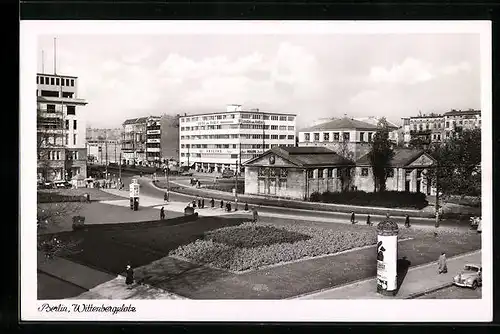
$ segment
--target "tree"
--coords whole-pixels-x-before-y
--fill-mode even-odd
[[[394,155],[394,152],[392,148],[392,144],[389,138],[389,130],[387,121],[386,121],[385,117],[380,119],[377,126],[378,128],[373,137],[372,146],[368,156],[372,167],[374,180],[374,192],[382,192],[386,190],[387,168]]]
[[[466,130],[454,132],[452,137],[440,145],[433,145],[428,149],[429,154],[435,158],[437,162],[437,168],[428,171],[426,176],[433,186],[438,188],[440,193],[444,195],[479,196],[481,192],[481,133],[480,129]]]

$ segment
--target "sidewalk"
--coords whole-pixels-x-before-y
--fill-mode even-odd
[[[158,288],[154,288],[148,285],[134,284],[129,289],[125,283],[125,277],[120,275],[115,278],[97,286],[77,296],[67,299],[81,299],[85,300],[96,299],[121,300],[130,299],[152,299],[159,300],[176,299],[174,300],[183,299],[188,299]]]
[[[96,286],[116,278],[116,276],[84,266],[68,260],[59,257],[55,257],[47,260],[42,252],[38,251],[37,254],[37,270],[38,270],[48,275],[53,276],[62,280],[73,284],[87,290],[91,289]]]
[[[472,253],[464,254],[448,259],[447,263],[448,267],[448,273],[439,275],[437,272],[437,261],[409,269],[397,295],[393,297],[379,295],[376,290],[376,278],[373,278],[326,290],[293,298],[291,299],[409,299],[426,292],[440,289],[452,285],[452,279],[467,263],[481,264],[481,251],[477,251]]]

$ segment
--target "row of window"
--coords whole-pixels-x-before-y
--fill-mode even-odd
[[[294,121],[295,117],[293,116],[288,116],[266,115],[258,114],[242,113],[241,116],[242,119],[248,119],[261,120],[259,119],[267,120],[272,119],[270,120],[283,121]],[[181,118],[181,122],[192,122],[202,120],[204,121],[211,120],[236,119],[236,114],[224,114],[222,115],[200,116],[196,116],[184,118]]]
[[[361,142],[365,142],[365,133],[366,135],[366,139],[367,143],[372,141],[373,133],[371,132],[366,133],[364,132],[360,132],[360,140]],[[350,133],[345,131],[342,135],[343,141],[350,141]],[[323,135],[323,141],[330,141],[330,133],[328,132],[324,132]],[[333,141],[339,141],[340,139],[340,133],[338,132],[334,132],[333,135]],[[304,140],[307,141],[311,141],[311,133],[305,133],[304,136]],[[320,133],[313,133],[314,142],[315,141],[319,141],[320,139]]]
[[[53,85],[62,86],[74,87],[75,82],[74,79],[62,78],[60,78],[37,76],[37,84]]]
[[[222,155],[223,156],[228,155],[227,153],[218,153],[214,152],[206,153],[195,153],[187,152],[189,153],[181,152],[181,157],[203,157],[205,158],[215,156],[220,159]],[[265,149],[273,148],[279,146],[293,147],[294,145],[291,144],[287,145],[270,144],[265,144]],[[250,158],[256,157],[259,156],[259,152],[255,154],[241,154],[241,159]],[[261,144],[257,144],[254,149],[262,149],[262,145]],[[230,154],[231,158],[238,158],[239,154]]]
[[[41,110],[47,113],[55,113],[56,111],[56,105],[52,104],[47,104],[46,109],[47,110]],[[76,113],[76,108],[77,107],[68,105],[67,107],[66,105],[66,114],[69,115],[75,115]]]
[[[181,144],[181,148],[204,149],[237,149],[238,145],[236,144],[190,144],[192,145],[186,144]],[[241,144],[238,148],[245,149],[261,149],[263,144]],[[270,144],[264,144],[264,148],[268,149],[270,146]]]
[[[224,124],[220,125],[209,125],[203,126],[181,127],[180,130],[183,131],[189,131],[210,130],[214,130],[237,129],[245,129],[270,130],[268,129],[275,130],[286,131],[286,130],[290,131],[294,131],[296,127],[292,126],[265,125],[261,124]]]
[[[62,156],[61,151],[46,151],[45,157],[42,152],[38,152],[38,160],[46,159],[47,160],[62,160]],[[78,151],[67,151],[66,154],[66,159],[69,160],[78,160],[79,156]]]
[[[265,134],[267,135],[257,134],[221,134],[219,135],[203,135],[181,136],[180,139],[185,140],[193,139],[191,140],[202,139],[239,139],[237,138],[246,139],[265,139],[286,140],[284,139],[290,140],[294,140],[295,136],[293,135],[271,135]]]

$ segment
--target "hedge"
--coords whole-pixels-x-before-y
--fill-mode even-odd
[[[393,208],[401,208],[424,209],[428,204],[425,194],[421,193],[390,191],[380,192],[374,193],[362,191],[350,191],[338,193],[328,192],[321,193],[315,192],[310,195],[310,202],[317,202],[366,206],[384,207]]]
[[[37,202],[40,203],[49,203],[70,202],[81,202],[86,200],[86,198],[82,195],[62,195],[58,193],[52,193],[38,192],[37,195]]]

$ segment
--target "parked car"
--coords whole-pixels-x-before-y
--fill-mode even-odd
[[[38,181],[37,184],[37,189],[52,189],[54,188],[54,184],[52,182],[48,182]]]
[[[67,189],[72,188],[72,184],[67,181],[55,181],[54,184],[54,188],[58,188],[59,189],[63,188]]]
[[[222,178],[232,178],[234,176],[234,172],[231,170],[228,169],[224,170],[222,174]]]
[[[453,279],[453,284],[462,287],[468,287],[474,289],[482,285],[482,268],[480,265],[472,264],[466,264],[461,272],[456,275]]]

